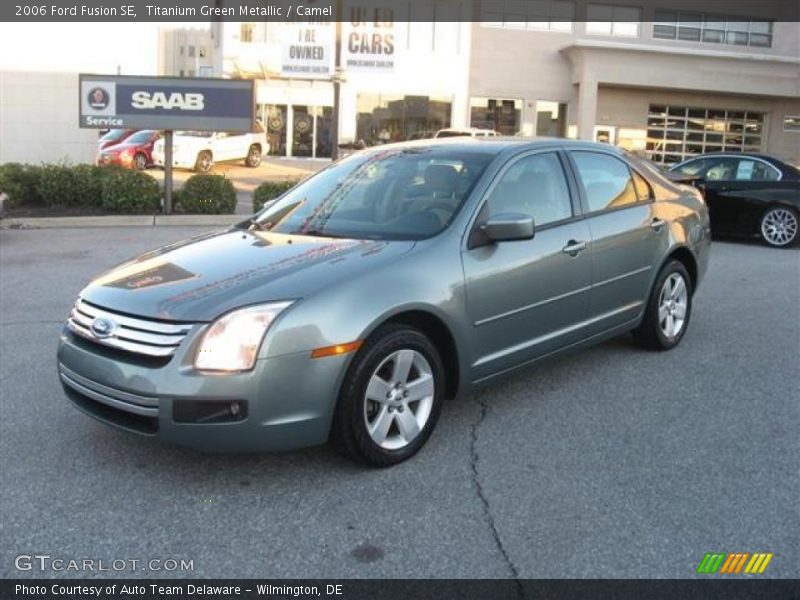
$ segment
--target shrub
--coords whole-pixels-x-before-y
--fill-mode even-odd
[[[255,190],[253,196],[253,212],[257,212],[261,210],[266,202],[276,198],[295,186],[298,182],[294,181],[285,181],[283,182],[265,182],[259,185]]]
[[[157,181],[149,175],[142,172],[120,169],[113,169],[102,172],[102,185],[101,206],[110,212],[125,213],[154,213],[159,209],[161,201],[161,190]]]
[[[41,172],[41,167],[11,163],[0,165],[0,192],[5,192],[8,196],[7,207],[26,205],[41,205],[43,202],[38,190],[38,185]]]
[[[232,182],[221,175],[196,174],[190,177],[183,186],[173,203],[185,213],[222,214],[234,213],[236,205],[236,194]]]

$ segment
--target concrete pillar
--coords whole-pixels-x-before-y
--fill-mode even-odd
[[[579,83],[578,96],[577,115],[578,138],[584,140],[593,140],[596,121],[598,90],[598,82],[590,76],[585,74]]]

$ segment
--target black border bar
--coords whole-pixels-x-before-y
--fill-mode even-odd
[[[374,14],[377,20],[384,19],[388,9],[396,22],[430,21],[433,14],[446,15],[446,21],[479,22],[483,13],[504,12],[508,21],[525,20],[527,16],[508,10],[504,0],[341,0],[343,15],[337,15],[337,0],[1,0],[0,5],[0,22],[205,22],[220,21],[243,22],[282,22],[296,20],[347,20],[355,7],[362,10],[358,14]],[[796,0],[551,0],[554,4],[565,3],[574,6],[573,20],[579,22],[592,21],[586,9],[591,4],[637,7],[641,9],[641,22],[656,21],[656,10],[679,11],[689,18],[693,15],[716,15],[729,18],[739,17],[743,20],[767,20],[777,22],[800,22],[800,3]],[[563,11],[554,10],[556,20]]]
[[[587,580],[384,580],[188,580],[184,579],[158,580],[93,579],[87,580],[66,579],[54,580],[8,579],[0,581],[0,598],[7,600],[155,600],[171,599],[194,600],[212,598],[216,600],[292,600],[298,598],[323,598],[333,600],[526,600],[800,600],[800,580],[709,578],[682,580],[615,580],[611,579]],[[124,594],[124,585],[145,593]],[[259,586],[272,586],[271,594],[259,593]],[[226,587],[239,588],[239,592],[221,593],[220,589]],[[159,587],[171,587],[171,594],[164,593]],[[296,593],[315,588],[318,592]]]

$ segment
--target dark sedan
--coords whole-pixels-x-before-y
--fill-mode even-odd
[[[694,177],[694,184],[703,191],[708,205],[714,234],[758,236],[767,244],[774,247],[789,247],[797,244],[800,239],[797,228],[800,221],[800,170],[794,166],[767,155],[757,154],[734,154],[717,153],[703,155],[675,165],[670,171]]]

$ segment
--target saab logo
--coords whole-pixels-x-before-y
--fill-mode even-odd
[[[769,563],[773,557],[773,553],[706,553],[703,559],[697,568],[696,574],[763,574]]]
[[[171,110],[175,108],[182,110],[198,111],[204,109],[204,96],[200,93],[190,93],[182,94],[178,92],[171,92],[168,98],[165,92],[158,92],[150,93],[146,91],[137,91],[132,94],[132,104],[133,108],[142,109],[150,109],[159,108],[167,110]]]
[[[102,110],[108,107],[110,98],[108,93],[104,88],[96,87],[88,91],[87,99],[90,107],[97,110]]]

